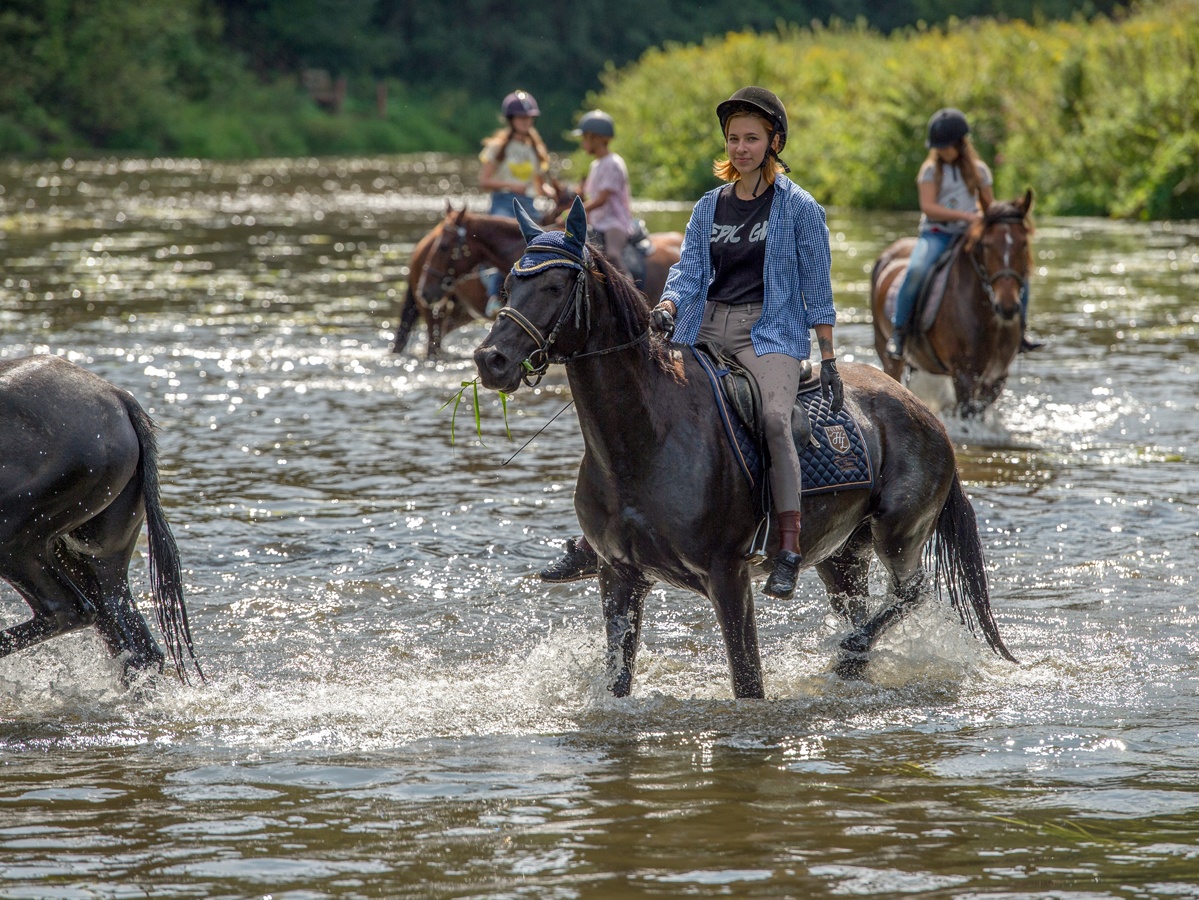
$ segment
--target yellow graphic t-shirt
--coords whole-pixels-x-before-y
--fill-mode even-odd
[[[540,161],[533,146],[514,140],[509,142],[504,159],[498,162],[496,173],[497,180],[508,181],[519,181],[525,185],[524,194],[534,195],[533,177],[540,167]],[[495,162],[503,141],[485,146],[479,157],[482,162]]]

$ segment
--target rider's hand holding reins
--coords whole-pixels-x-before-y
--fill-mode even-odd
[[[843,384],[835,365],[835,358],[821,360],[821,368],[820,377],[822,398],[830,401],[830,410],[834,415],[842,410],[844,401]]]
[[[673,301],[663,300],[654,307],[651,312],[651,323],[655,330],[668,334],[674,330],[674,313],[678,311]]]

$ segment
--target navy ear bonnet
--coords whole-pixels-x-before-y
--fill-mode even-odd
[[[530,277],[555,266],[568,267],[581,272],[590,264],[590,256],[585,244],[586,232],[586,218],[581,201],[577,197],[567,218],[565,229],[561,231],[544,231],[533,221],[519,204],[513,203],[527,243],[526,251],[512,268],[512,274],[521,277]]]

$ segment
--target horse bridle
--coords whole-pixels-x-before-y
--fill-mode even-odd
[[[525,253],[538,252],[547,254],[548,258],[537,266],[543,269],[554,266],[571,268],[577,272],[574,287],[559,311],[549,334],[545,334],[519,310],[506,305],[499,310],[496,319],[510,318],[538,345],[521,363],[521,378],[526,386],[537,387],[551,364],[568,362],[589,357],[605,355],[628,349],[646,340],[650,332],[649,328],[635,338],[617,346],[589,351],[572,353],[568,356],[550,356],[550,350],[573,309],[574,325],[588,335],[591,325],[591,295],[587,277],[592,272],[589,252],[585,248],[581,257],[561,247],[540,247],[530,244]]]
[[[454,230],[457,239],[450,253],[451,266],[444,271],[428,265],[424,265],[417,287],[417,296],[423,298],[428,275],[432,274],[439,279],[442,298],[449,296],[460,281],[467,276],[457,272],[457,263],[471,258],[471,252],[465,226],[458,225],[451,229],[443,226],[429,257],[435,256],[441,248],[442,241],[449,230]]]
[[[971,261],[978,275],[987,296],[993,307],[997,307],[998,302],[995,293],[994,286],[1001,278],[1009,277],[1016,281],[1020,294],[1026,290],[1028,277],[1007,265],[993,274],[988,272],[978,257],[977,250],[982,247],[981,236],[975,248],[969,255]],[[1023,223],[1023,217],[1006,216],[992,221],[989,225]]]

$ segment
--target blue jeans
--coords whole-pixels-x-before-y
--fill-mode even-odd
[[[491,193],[490,215],[515,218],[513,202],[518,202],[535,221],[538,217],[533,198],[527,195],[501,191]],[[506,273],[501,272],[493,268],[485,269],[482,277],[489,298],[499,294]]]
[[[943,231],[924,230],[920,232],[910,257],[908,267],[898,293],[893,323],[895,330],[906,330],[910,322],[924,277],[928,270],[955,239],[956,234]]]

